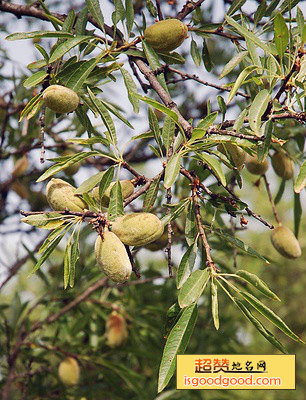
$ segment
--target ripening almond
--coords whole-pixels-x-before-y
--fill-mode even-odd
[[[134,188],[135,188],[131,180],[121,180],[120,182],[122,194],[123,199],[125,199],[134,193]],[[103,207],[108,207],[110,198],[110,193],[112,188],[116,182],[112,182],[105,192],[102,198],[101,202]],[[95,200],[100,204],[99,187],[96,187],[92,190],[92,194]]]
[[[264,161],[260,162],[258,161],[257,156],[251,156],[247,155],[246,158],[246,169],[252,174],[257,175],[261,175],[265,174],[269,167],[269,164],[267,158]]]
[[[299,243],[292,231],[288,228],[281,225],[273,229],[271,236],[271,240],[274,247],[281,255],[285,257],[290,259],[294,259],[300,257],[302,253]]]
[[[79,96],[72,90],[61,85],[52,85],[44,90],[43,95],[43,99],[46,106],[52,110],[58,113],[68,113],[74,111],[78,107],[79,103]]]
[[[164,226],[158,217],[151,213],[133,213],[131,214],[127,214],[117,218],[112,223],[112,230],[124,244],[132,246],[142,246],[155,241],[156,240],[161,237],[164,231]]]
[[[119,283],[123,283],[128,280],[132,272],[132,268],[130,260],[125,247],[115,233],[105,230],[103,234],[103,240],[100,235],[96,240],[95,245],[95,254],[97,262],[104,274],[108,277],[115,282]]]
[[[58,374],[60,379],[65,385],[70,386],[76,385],[79,381],[80,373],[80,368],[78,362],[72,357],[66,357],[60,364],[58,368]]]
[[[161,52],[169,52],[175,49],[181,45],[187,37],[188,33],[188,27],[179,20],[177,19],[167,19],[155,23],[147,28],[144,32],[144,38],[156,51]]]
[[[75,188],[67,182],[61,179],[53,178],[47,185],[46,190],[46,194],[48,202],[51,208],[56,211],[64,211],[66,208],[72,211],[81,212],[89,206],[78,196],[74,194]]]
[[[292,160],[282,151],[283,152],[277,152],[273,155],[271,159],[273,168],[276,174],[285,180],[288,180],[292,178],[294,173],[294,165]]]
[[[128,336],[128,332],[125,318],[122,315],[115,311],[113,311],[106,322],[106,330],[107,342],[110,347],[117,347],[123,344],[123,343],[127,338]]]

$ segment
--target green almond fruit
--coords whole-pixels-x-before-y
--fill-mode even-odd
[[[108,318],[106,322],[106,330],[107,344],[111,347],[113,348],[121,346],[126,340],[128,336],[128,333],[127,326],[125,318],[116,311],[113,311]]]
[[[115,233],[105,230],[103,234],[103,241],[100,236],[96,239],[95,246],[95,254],[97,262],[104,274],[109,278],[115,282],[119,283],[123,283],[128,280],[132,272],[132,268],[130,260],[125,247]]]
[[[274,228],[271,235],[271,241],[275,249],[283,256],[290,259],[294,259],[300,257],[302,253],[299,243],[292,231],[288,228],[283,226],[279,226]]]
[[[142,246],[155,241],[156,240],[161,237],[164,231],[164,226],[162,222],[154,214],[148,213],[135,213],[131,214],[127,214],[123,216],[117,218],[112,224],[112,232],[114,232],[124,244],[132,246]]]
[[[175,49],[181,45],[187,37],[188,33],[188,27],[179,20],[177,19],[167,19],[155,23],[147,28],[144,32],[144,37],[147,42],[153,47],[153,49],[159,52],[169,52]]]
[[[241,148],[234,144],[230,143],[225,143],[223,144],[221,143],[217,145],[217,150],[221,152],[223,154],[227,156],[227,152],[228,152],[236,168],[241,168],[245,161],[246,157],[246,153]]]
[[[79,96],[72,90],[63,86],[59,85],[52,85],[43,91],[43,99],[46,106],[52,110],[58,113],[68,113],[74,111],[78,107],[79,103]]]
[[[134,188],[135,188],[131,180],[122,180],[120,182],[122,193],[123,199],[125,199],[132,195],[134,192]],[[102,206],[104,207],[108,207],[110,198],[110,193],[112,188],[115,183],[116,182],[112,182],[105,192],[102,198]],[[98,186],[92,190],[92,194],[94,198],[99,204],[100,201],[99,190]]]
[[[268,169],[269,165],[267,158],[262,162],[259,162],[256,156],[251,156],[247,155],[246,158],[246,169],[252,174],[257,175],[261,175],[265,174]]]
[[[75,188],[67,182],[61,179],[54,178],[47,184],[46,193],[47,199],[50,206],[53,210],[58,211],[63,211],[67,209],[78,212],[83,212],[83,210],[88,208],[88,206],[79,196],[74,194]]]
[[[72,357],[66,357],[59,365],[58,370],[58,374],[61,381],[67,386],[72,386],[76,385],[79,381],[80,373],[80,368],[78,362]]]
[[[276,152],[272,157],[271,159],[273,168],[276,174],[285,180],[288,180],[292,178],[294,173],[294,166],[293,162],[285,153],[281,152]]]

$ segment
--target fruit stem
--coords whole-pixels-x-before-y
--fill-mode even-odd
[[[270,188],[270,185],[267,179],[266,174],[264,174],[263,177],[265,184],[269,199],[276,222],[277,220],[278,225],[281,225],[281,221],[277,212],[276,208],[272,195]]]

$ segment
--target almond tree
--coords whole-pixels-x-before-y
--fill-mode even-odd
[[[273,310],[272,300],[281,300],[252,269],[252,257],[265,264],[274,263],[278,251],[284,262],[304,257],[298,238],[302,216],[301,196],[306,184],[305,143],[305,114],[306,32],[300,1],[224,1],[224,13],[215,20],[216,5],[205,1],[116,1],[107,3],[106,11],[98,0],[66,4],[64,15],[56,2],[15,3],[0,1],[2,29],[11,30],[15,16],[29,23],[29,30],[6,35],[6,47],[12,50],[17,40],[30,44],[40,56],[28,65],[26,74],[3,74],[0,99],[1,161],[7,172],[0,183],[1,217],[7,233],[27,236],[30,240],[22,256],[11,264],[1,285],[1,290],[16,277],[29,276],[27,284],[39,281],[40,293],[26,301],[16,294],[10,307],[5,303],[1,311],[3,346],[2,399],[39,398],[49,393],[49,398],[97,398],[97,393],[104,398],[128,398],[132,394],[142,398],[146,379],[151,381],[149,398],[167,387],[175,371],[177,354],[185,353],[200,312],[211,313],[206,322],[221,332],[218,297],[234,319],[239,311],[276,350],[286,354],[286,348],[266,326],[267,320],[295,342],[304,342]],[[264,254],[243,234],[249,226],[271,236],[270,253]],[[294,217],[294,227],[287,226],[281,207],[284,193],[288,194]],[[158,379],[137,352],[137,348],[153,358],[156,369],[155,348],[160,362]],[[273,212],[274,220],[263,214],[264,204],[254,204],[254,190],[265,192],[265,200]],[[143,247],[166,255],[160,262],[142,251]],[[118,346],[125,346],[125,358],[115,358]],[[9,61],[9,56],[2,49],[0,56],[4,67]],[[96,353],[102,342],[105,347],[105,357]],[[74,375],[68,379],[63,371],[72,367]],[[149,331],[163,325],[166,319],[165,332]],[[252,192],[243,190],[251,181],[255,184]],[[59,370],[60,383],[57,376],[58,361],[65,358]],[[160,303],[156,290],[168,301]],[[133,111],[126,111],[125,96]],[[64,282],[57,280],[59,268]],[[99,333],[107,329],[101,340]]]

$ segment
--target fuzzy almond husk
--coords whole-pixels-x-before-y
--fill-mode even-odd
[[[246,167],[248,171],[252,174],[257,175],[263,175],[267,171],[269,167],[269,163],[267,159],[267,158],[262,162],[258,162],[258,160],[256,156],[251,156],[247,155],[246,158]]]
[[[127,214],[123,216],[117,218],[112,224],[112,230],[119,238],[123,243],[132,246],[142,246],[155,241],[156,240],[161,237],[164,231],[164,226],[162,222],[154,214],[150,213],[135,213],[131,214]]]
[[[56,211],[63,211],[67,208],[72,211],[81,212],[89,206],[78,196],[74,194],[75,188],[67,182],[61,179],[53,178],[47,185],[46,190],[46,194],[48,202],[51,208]]]
[[[126,340],[128,336],[128,333],[126,321],[124,317],[117,312],[113,311],[106,321],[106,332],[107,342],[110,347],[118,347],[123,344]]]
[[[103,241],[100,236],[96,239],[95,246],[95,254],[97,262],[100,267],[106,276],[115,282],[122,283],[128,280],[132,272],[132,268],[130,260],[124,245],[116,235],[112,232],[105,230],[103,234]]]
[[[66,357],[59,365],[58,370],[58,374],[61,381],[67,386],[71,386],[75,385],[79,382],[80,372],[80,368],[78,362],[72,357]]]
[[[241,148],[234,144],[230,143],[223,143],[225,144],[220,143],[217,147],[218,151],[222,153],[227,156],[226,149],[227,151],[231,157],[234,164],[238,169],[242,167],[243,163],[245,162],[246,154]]]
[[[24,175],[29,166],[29,162],[27,157],[28,156],[24,155],[16,161],[14,168],[12,172],[12,176],[15,177],[20,177]]]
[[[274,228],[271,235],[271,241],[275,249],[283,256],[290,259],[294,259],[300,257],[302,253],[299,243],[292,231],[288,228],[283,226],[279,226]]]
[[[123,199],[125,199],[134,193],[134,188],[135,188],[131,180],[121,180],[120,182],[122,194]],[[110,193],[112,188],[116,182],[112,182],[107,189],[103,195],[101,203],[103,207],[108,207],[110,199]],[[100,187],[95,187],[91,192],[95,200],[100,204],[99,188]]]
[[[156,51],[161,52],[169,52],[175,49],[181,45],[187,37],[188,33],[188,27],[179,20],[177,19],[167,19],[155,23],[147,28],[144,32],[144,38]]]
[[[79,103],[79,97],[76,92],[72,90],[61,85],[52,85],[44,90],[43,95],[43,99],[46,106],[52,110],[58,113],[68,113],[74,111],[78,107]]]
[[[293,162],[285,153],[281,152],[276,152],[272,157],[271,159],[273,168],[276,174],[285,180],[288,180],[292,178],[294,173],[294,167]]]

